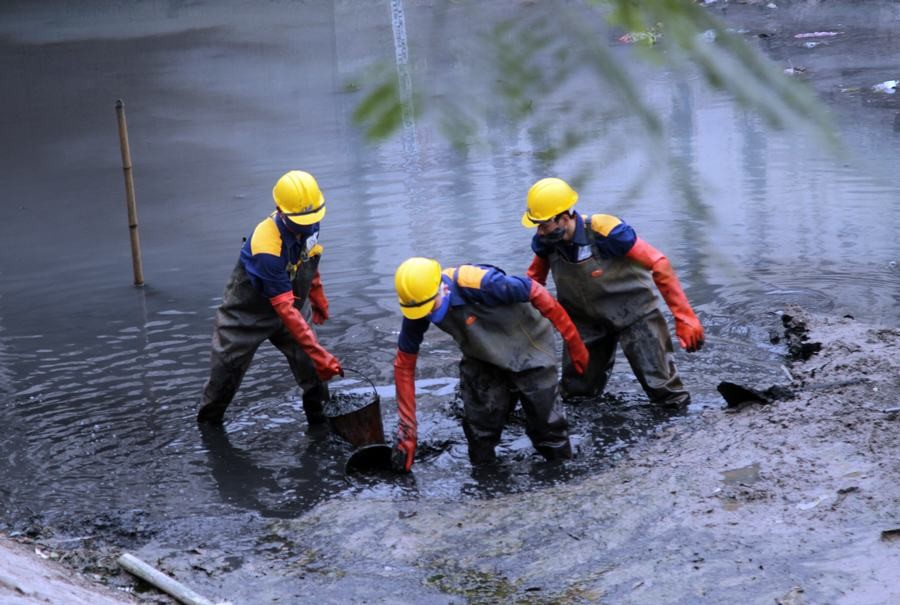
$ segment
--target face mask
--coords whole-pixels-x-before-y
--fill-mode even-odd
[[[288,231],[297,236],[308,237],[312,235],[317,231],[316,224],[308,225],[301,225],[294,223],[287,218],[283,218],[282,221]]]
[[[538,237],[540,241],[545,244],[555,244],[563,241],[566,232],[563,227],[558,227],[551,232]]]

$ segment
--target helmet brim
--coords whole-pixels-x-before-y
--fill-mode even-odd
[[[521,224],[526,228],[532,228],[537,227],[540,223],[533,221],[529,216],[527,211],[522,215]]]
[[[320,222],[326,214],[326,207],[323,205],[319,210],[313,213],[296,216],[292,216],[282,210],[282,212],[285,217],[293,223],[299,225],[311,225]]]

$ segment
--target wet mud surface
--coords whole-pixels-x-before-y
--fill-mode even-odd
[[[107,266],[97,271],[95,242],[74,248],[92,254],[75,281],[68,266],[28,248],[30,216],[55,217],[57,206],[41,209],[28,200],[57,200],[33,174],[11,190],[23,202],[6,223],[18,259],[32,255],[66,273],[27,281],[18,267],[4,266],[0,391],[11,394],[4,429],[0,529],[41,562],[53,561],[142,602],[170,604],[171,600],[124,573],[114,561],[124,550],[134,553],[208,597],[240,604],[285,602],[520,603],[822,603],[878,605],[897,602],[897,520],[898,333],[843,316],[847,306],[858,316],[897,318],[896,247],[877,234],[893,235],[888,203],[875,211],[882,227],[870,225],[868,200],[891,200],[891,189],[807,160],[790,144],[788,165],[766,160],[784,150],[746,119],[716,123],[745,137],[744,170],[722,169],[726,181],[742,182],[739,218],[727,214],[731,190],[711,194],[724,213],[705,233],[683,237],[697,217],[671,221],[656,208],[623,207],[672,257],[708,332],[706,351],[677,360],[695,400],[687,415],[673,416],[650,408],[621,358],[606,397],[565,403],[577,458],[564,464],[550,465],[534,454],[518,413],[511,418],[494,467],[471,470],[456,402],[453,345],[429,332],[419,369],[420,443],[414,474],[344,474],[344,464],[355,448],[328,426],[309,429],[290,379],[273,380],[274,366],[287,373],[277,352],[260,351],[223,429],[196,429],[195,399],[206,376],[211,306],[248,220],[248,178],[291,155],[288,150],[251,147],[253,162],[221,163],[230,174],[206,202],[191,186],[195,175],[174,177],[169,140],[154,140],[142,154],[141,192],[148,199],[172,200],[172,208],[144,206],[146,226],[167,232],[164,239],[147,230],[147,259],[165,268],[140,295],[110,285]],[[398,323],[382,248],[360,246],[358,234],[381,220],[386,189],[396,189],[396,224],[416,223],[415,233],[387,232],[392,242],[451,249],[464,246],[486,258],[503,248],[527,252],[521,233],[505,234],[520,201],[493,200],[501,216],[480,234],[448,232],[449,223],[467,224],[473,210],[441,200],[447,212],[439,235],[407,213],[410,193],[390,180],[392,165],[366,165],[359,157],[330,177],[332,183],[352,183],[332,199],[374,199],[376,208],[329,206],[336,225],[352,225],[351,234],[329,240],[328,289],[336,312],[321,334],[346,363],[373,369],[388,439],[396,423],[390,366]],[[876,93],[871,85],[896,77],[896,37],[865,11],[876,3],[880,23],[897,13],[890,3],[818,2],[705,2],[772,57],[810,83],[896,175],[880,144],[895,136],[899,94]],[[235,196],[213,241],[173,243],[172,224],[204,222]],[[107,177],[119,192],[114,140],[111,162],[90,175],[81,163],[49,164],[68,186]],[[48,328],[32,302],[60,281],[74,289],[50,310],[71,319]],[[337,137],[348,127],[341,114],[337,130],[317,137],[340,144],[320,151],[324,167],[358,142]],[[481,209],[486,183],[521,181],[523,167],[513,166],[470,183]],[[439,176],[420,174],[427,200],[445,187],[446,166],[468,170],[435,156]],[[371,396],[368,383],[347,379],[347,411]],[[727,380],[749,391],[729,406],[715,387]],[[171,126],[206,145],[210,132],[190,130],[196,113]],[[281,120],[234,105],[262,131]],[[150,36],[138,51],[171,70]],[[249,72],[295,52],[275,45]],[[497,261],[505,267],[525,266],[527,258],[511,251]],[[150,77],[154,96],[184,97]],[[373,275],[372,291],[357,291],[360,271]],[[330,96],[323,103],[352,108],[353,98]],[[309,64],[303,71],[331,82],[332,74]],[[199,274],[179,273],[186,258],[201,267]],[[89,189],[79,195],[105,202],[109,193]],[[65,148],[50,125],[47,148]],[[242,147],[226,136],[217,154]],[[20,591],[0,583],[0,602]],[[711,152],[691,137],[702,164]],[[515,140],[499,156],[522,155]],[[196,31],[174,40],[193,48]],[[372,191],[354,181],[356,174],[375,183]],[[786,308],[792,302],[828,316]],[[0,544],[0,571],[11,562]],[[221,106],[221,98],[211,98],[202,111]],[[196,73],[183,74],[193,92]],[[717,272],[731,262],[737,275]],[[818,31],[840,35],[797,38]],[[64,98],[85,98],[76,87]],[[65,113],[67,126],[82,121]],[[800,172],[816,174],[811,186]]]
[[[129,519],[98,519],[93,527],[62,528],[28,527],[17,533],[17,538],[110,585],[137,591],[141,587],[115,567],[114,557],[128,549],[204,594],[241,603],[313,600],[318,602],[479,603],[594,603],[703,602],[888,604],[900,599],[894,571],[900,563],[895,512],[900,504],[896,451],[900,444],[900,331],[841,318],[816,317],[792,308],[786,332],[821,347],[807,359],[785,360],[785,379],[779,386],[793,396],[725,409],[707,409],[681,417],[651,420],[641,405],[607,399],[571,408],[574,423],[617,419],[631,430],[602,445],[609,453],[603,467],[565,477],[545,463],[546,481],[513,462],[474,473],[471,481],[490,497],[420,498],[414,474],[354,479],[347,490],[302,514],[271,519],[252,514],[181,520],[150,528],[139,513]],[[528,473],[527,488],[515,494],[516,473]],[[140,595],[147,602],[167,602],[151,591]],[[772,385],[754,384],[747,387],[765,393]],[[590,415],[588,409],[617,411]]]
[[[325,602],[350,601],[422,603],[650,603],[892,603],[900,597],[894,578],[900,552],[890,537],[900,496],[897,461],[900,375],[900,330],[861,325],[849,319],[808,318],[809,340],[823,347],[806,361],[789,362],[794,397],[732,411],[710,410],[662,424],[608,468],[564,485],[534,488],[525,493],[466,501],[377,498],[327,501],[299,519],[278,521],[270,526],[285,561],[294,561],[307,594]]]

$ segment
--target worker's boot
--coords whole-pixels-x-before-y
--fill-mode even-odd
[[[197,416],[197,422],[218,424],[222,422],[226,410],[233,398],[241,382],[243,375],[242,369],[229,366],[215,358],[212,366],[210,376],[203,390],[200,407]]]
[[[308,425],[311,426],[321,425],[326,421],[326,417],[324,413],[324,404],[328,399],[329,395],[326,383],[319,383],[318,385],[303,392],[302,403]]]
[[[573,455],[570,441],[567,439],[564,444],[556,445],[548,445],[544,444],[535,446],[535,448],[547,461],[555,461],[573,458]]]
[[[483,443],[473,444],[470,440],[468,447],[468,451],[470,462],[473,466],[480,466],[492,464],[497,460],[495,449],[495,447]]]

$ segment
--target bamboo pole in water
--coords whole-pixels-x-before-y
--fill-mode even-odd
[[[186,605],[214,605],[213,602],[199,595],[172,578],[164,574],[140,559],[128,553],[124,553],[116,561],[127,571],[147,582],[170,595],[180,602]]]
[[[144,283],[137,216],[132,170],[132,165],[123,100],[118,99],[115,104],[118,122],[118,128],[125,184],[133,266],[134,284],[141,287]]]

